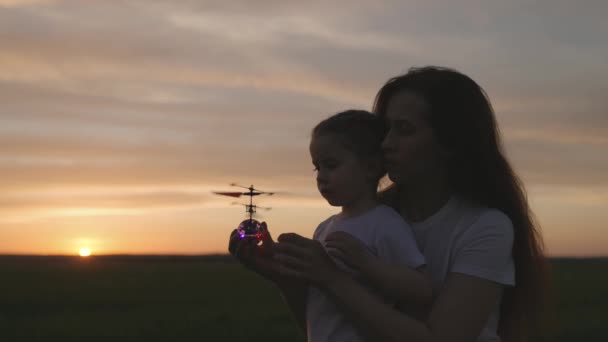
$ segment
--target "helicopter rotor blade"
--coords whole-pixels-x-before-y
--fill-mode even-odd
[[[252,192],[255,194],[263,194],[271,196],[275,194],[277,193],[275,192],[271,192],[261,191],[253,187],[253,185],[252,185],[249,187],[244,186],[236,183],[230,183],[230,186],[237,187],[249,190],[250,194]],[[247,193],[242,193],[245,194],[249,194]]]
[[[233,202],[232,201],[231,205],[238,205],[246,207],[252,206],[254,208],[259,208],[258,206],[254,204],[255,205],[250,205],[245,203]]]
[[[255,189],[254,190],[254,194],[257,195],[266,195],[271,196],[277,193],[273,192],[268,192],[262,191]]]
[[[245,193],[239,192],[218,192],[214,191],[213,193],[219,195],[234,197],[240,197]]]
[[[250,187],[248,187],[235,183],[230,183],[230,186],[243,188],[249,190],[250,190]]]

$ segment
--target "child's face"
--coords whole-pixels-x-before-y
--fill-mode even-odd
[[[317,173],[317,187],[324,198],[333,206],[346,206],[351,205],[356,201],[367,195],[373,194],[375,190],[370,184],[368,172],[366,165],[350,150],[344,147],[340,140],[336,137],[329,134],[313,137],[310,146],[310,152],[313,164]]]

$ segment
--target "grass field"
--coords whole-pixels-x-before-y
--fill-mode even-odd
[[[94,257],[87,259],[71,257],[16,257],[0,256],[0,341],[102,341],[120,339],[130,341],[303,341],[283,302],[273,286],[244,270],[228,257]],[[553,260],[555,292],[555,321],[553,331],[537,341],[608,341],[608,333],[605,327],[608,323],[608,259],[560,259]]]

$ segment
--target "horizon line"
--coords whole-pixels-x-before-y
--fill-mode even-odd
[[[83,257],[77,254],[34,254],[12,253],[0,253],[0,258],[5,257],[70,257],[82,259],[89,259],[97,257],[172,257],[233,257],[228,253],[207,253],[203,254],[189,253],[144,253],[140,254],[136,253],[119,253],[97,254],[93,254],[89,256]],[[590,255],[586,256],[574,255],[556,255],[546,256],[547,259],[608,259],[608,254],[603,255]]]

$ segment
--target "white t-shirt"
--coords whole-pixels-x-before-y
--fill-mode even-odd
[[[458,197],[454,196],[437,212],[423,221],[410,223],[417,241],[418,245],[423,252],[427,264],[426,269],[431,278],[434,292],[438,293],[450,272],[455,272],[490,280],[505,285],[511,286],[515,284],[515,270],[512,252],[514,233],[511,220],[499,210],[476,206]],[[500,302],[499,300],[476,342],[491,342],[500,341],[497,332]]]
[[[363,242],[371,253],[388,263],[400,265],[406,267],[417,268],[425,264],[424,258],[417,246],[412,230],[398,213],[388,206],[381,204],[353,218],[341,218],[334,215],[319,224],[312,238],[323,243],[325,239],[331,232],[342,231],[349,233]],[[350,323],[327,296],[316,287],[309,287],[306,310],[307,333],[309,342],[348,341],[364,341],[363,337],[356,331],[354,326]],[[357,277],[356,272],[340,262],[335,260],[339,267]],[[374,290],[360,279],[360,283],[374,293]]]

